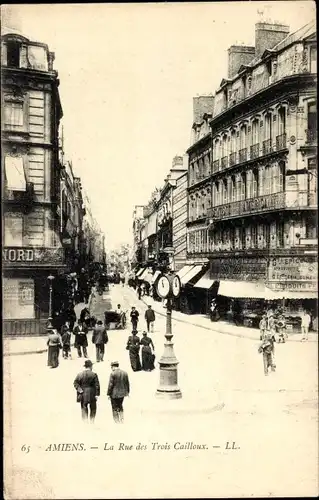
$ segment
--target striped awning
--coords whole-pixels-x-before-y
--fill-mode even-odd
[[[140,277],[140,276],[145,270],[145,268],[141,268],[136,274],[136,277]]]
[[[192,268],[184,275],[180,278],[182,286],[183,285],[185,285],[197,275],[202,269],[202,265],[194,265],[196,266],[192,266]]]
[[[152,277],[152,279],[151,283],[154,284],[158,277],[160,276],[161,272],[162,271],[157,270]]]
[[[210,271],[208,270],[205,274],[205,275],[200,278],[198,282],[194,285],[194,288],[210,289],[216,281],[217,280],[211,279],[210,275]]]
[[[179,277],[181,279],[195,266],[193,265],[186,265],[184,266],[176,273]]]

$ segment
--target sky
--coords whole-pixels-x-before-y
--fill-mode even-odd
[[[118,4],[62,4],[10,5],[10,14],[25,36],[48,44],[49,50],[55,52],[54,68],[58,71],[60,80],[60,94],[64,115],[62,121],[64,132],[66,159],[71,160],[75,174],[81,177],[83,187],[90,198],[93,213],[106,237],[107,250],[115,249],[123,242],[132,243],[132,215],[134,206],[146,204],[155,187],[161,187],[176,154],[183,155],[189,146],[193,121],[192,98],[197,95],[214,93],[222,79],[227,76],[227,48],[236,43],[254,44],[255,23],[262,20],[278,21],[289,26],[294,31],[315,18],[315,3],[310,1],[279,1],[272,2],[231,2]]]

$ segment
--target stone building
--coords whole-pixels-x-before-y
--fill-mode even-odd
[[[3,216],[3,306],[4,330],[5,334],[36,333],[43,332],[49,311],[49,290],[47,277],[51,274],[55,275],[65,268],[64,255],[59,232],[58,213],[60,189],[59,185],[58,128],[62,113],[59,92],[59,81],[57,72],[53,69],[54,53],[50,52],[46,44],[32,41],[21,34],[3,27],[1,41],[2,87],[2,155],[1,159]]]
[[[254,47],[233,46],[229,49],[228,79],[223,79],[214,97],[213,115],[210,121],[212,148],[212,158],[210,179],[211,205],[204,216],[203,203],[190,207],[189,217],[188,256],[194,258],[208,257],[210,264],[210,281],[219,283],[218,293],[220,297],[238,299],[237,306],[243,319],[249,323],[253,322],[259,308],[263,310],[265,299],[281,301],[292,321],[301,307],[309,309],[314,315],[317,290],[317,124],[316,69],[316,38],[315,23],[310,23],[291,35],[287,26],[267,23],[257,23]],[[202,214],[203,227],[191,232],[191,218],[200,219]],[[231,302],[225,300],[223,308],[227,311]]]

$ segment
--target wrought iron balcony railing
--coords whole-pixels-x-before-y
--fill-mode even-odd
[[[259,157],[260,146],[259,143],[257,144],[253,144],[255,145],[250,146],[250,159],[254,159]]]
[[[283,192],[267,195],[229,203],[208,209],[207,216],[216,219],[225,219],[230,217],[259,212],[265,212],[270,210],[283,209],[286,205],[285,193]]]
[[[237,154],[238,153],[234,152],[229,155],[229,166],[232,166],[236,164]]]
[[[247,148],[242,148],[244,149],[239,150],[239,163],[241,163],[247,161]]]
[[[268,154],[272,152],[272,141],[269,137],[269,139],[263,141],[262,150],[262,154],[264,155]]]
[[[276,139],[276,150],[278,151],[282,150],[286,148],[286,134],[284,133],[282,134],[277,136]]]

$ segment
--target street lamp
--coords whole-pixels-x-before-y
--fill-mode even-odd
[[[52,289],[53,291],[52,284],[55,276],[49,275],[47,279],[49,280],[49,316],[47,326],[47,330],[49,330],[53,328],[52,321]]]
[[[160,297],[167,300],[166,309],[166,329],[164,347],[164,352],[159,361],[160,369],[160,383],[156,392],[156,396],[163,399],[179,399],[183,396],[178,385],[178,374],[177,369],[178,361],[175,355],[173,347],[174,345],[172,341],[173,336],[172,331],[172,301],[173,297],[177,298],[180,294],[181,285],[179,277],[178,277],[171,268],[170,270],[159,278],[157,286],[157,291]]]

